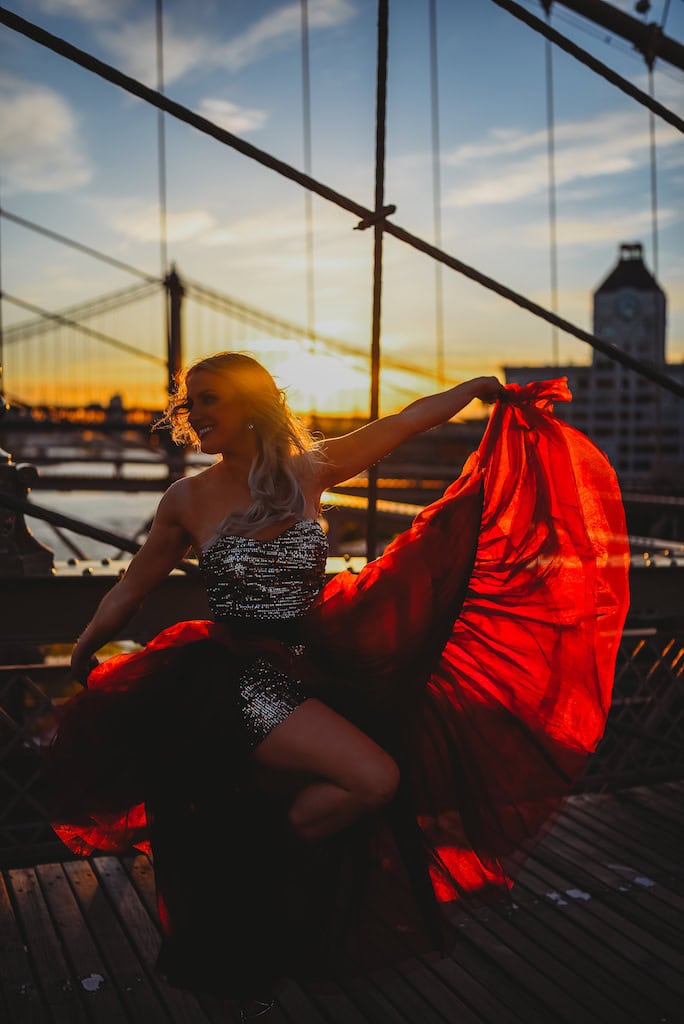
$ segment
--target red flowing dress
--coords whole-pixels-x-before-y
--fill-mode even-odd
[[[571,399],[564,379],[509,387],[493,411],[485,436],[454,484],[360,573],[341,572],[328,583],[296,628],[306,654],[297,658],[297,676],[308,694],[321,698],[364,729],[395,757],[402,773],[398,794],[386,808],[323,842],[305,844],[290,832],[283,797],[255,790],[235,696],[238,674],[258,656],[287,671],[293,655],[281,636],[210,621],[182,622],[162,632],[140,652],[111,658],[91,673],[87,689],[63,706],[55,740],[45,753],[44,776],[55,804],[55,831],[75,853],[124,852],[134,846],[153,854],[163,940],[158,966],[171,983],[196,991],[247,996],[282,977],[327,978],[393,961],[409,952],[448,946],[449,934],[443,907],[466,895],[506,890],[521,859],[549,822],[601,738],[610,706],[615,659],[628,604],[628,544],[618,482],[606,458],[587,437],[553,416],[553,402]]]

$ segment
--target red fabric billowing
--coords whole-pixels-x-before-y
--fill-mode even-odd
[[[340,574],[325,589],[316,612],[316,627],[323,629],[323,647],[334,649],[342,672],[379,700],[385,723],[395,715],[404,723],[408,708],[418,714],[406,740],[410,747],[408,766],[414,804],[430,854],[433,885],[440,900],[507,880],[499,859],[518,857],[556,808],[601,738],[610,704],[616,653],[629,602],[628,583],[629,550],[623,509],[616,477],[605,456],[587,437],[554,417],[553,402],[571,399],[565,380],[508,385],[505,399],[497,404],[482,442],[444,497],[423,511],[411,527],[359,575]]]
[[[295,919],[301,923],[304,906],[320,921],[325,889],[331,918],[363,881],[364,936],[375,934],[369,920],[384,917],[400,931],[418,933],[410,914],[431,916],[430,899],[445,902],[465,893],[508,884],[513,866],[556,809],[602,735],[610,703],[615,657],[628,602],[628,549],[623,511],[615,475],[603,454],[585,436],[553,417],[553,402],[571,398],[564,380],[509,386],[493,413],[484,438],[457,481],[361,573],[342,572],[327,584],[302,626],[309,654],[303,683],[382,743],[400,763],[403,783],[388,812],[329,843],[316,865],[297,874],[296,865],[310,857],[280,831],[277,817],[258,845],[271,851],[266,874],[279,862],[278,880],[268,891],[282,895],[278,912],[285,921],[296,891]],[[231,779],[244,777],[244,756],[232,693],[242,666],[259,651],[287,666],[287,651],[276,640],[240,638],[224,626],[202,621],[181,623],[160,634],[141,652],[108,660],[91,675],[88,690],[67,704],[47,766],[64,811],[55,829],[74,851],[113,850],[145,842],[145,802],[152,807],[153,848],[167,935],[179,939],[174,964],[187,963],[206,924],[197,924],[197,906],[216,899],[216,892],[183,896],[196,847],[216,842],[216,805],[224,808],[221,824],[236,825],[235,841],[253,852],[262,821],[243,794],[229,798]],[[315,940],[293,953],[292,973],[317,954]],[[246,856],[233,864],[233,874],[252,871]],[[171,792],[182,793],[171,811],[167,805]]]

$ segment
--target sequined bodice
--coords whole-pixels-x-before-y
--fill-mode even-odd
[[[305,613],[315,599],[323,584],[328,548],[326,536],[317,520],[305,519],[296,522],[270,541],[235,535],[220,535],[201,552],[199,563],[205,579],[211,613],[216,620],[241,619],[279,620],[296,618]]]

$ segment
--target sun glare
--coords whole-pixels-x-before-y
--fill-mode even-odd
[[[366,414],[369,402],[369,375],[367,371],[355,367],[339,357],[322,352],[300,350],[280,353],[273,357],[272,371],[280,385],[286,388],[291,407],[300,413],[318,412],[329,413],[353,413]]]

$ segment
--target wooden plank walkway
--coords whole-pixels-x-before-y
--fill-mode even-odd
[[[265,1022],[276,1024],[673,1024],[684,1019],[684,782],[632,789],[616,794],[575,796],[569,800],[560,819],[525,866],[508,906],[457,911],[458,940],[450,957],[426,956],[325,991],[289,984]],[[0,881],[0,1020],[13,1024],[216,1024],[227,1020],[216,1007],[170,988],[156,978],[153,969],[159,937],[155,911],[153,872],[147,857],[120,859],[105,857],[6,870]]]

